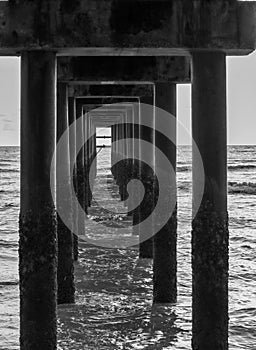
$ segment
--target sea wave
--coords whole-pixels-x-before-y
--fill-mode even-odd
[[[254,169],[256,168],[256,164],[236,164],[234,165],[229,165],[228,168],[230,170],[235,170],[250,169]]]
[[[177,166],[177,171],[180,172],[184,172],[191,171],[191,166],[187,166],[186,165],[182,166]]]
[[[0,281],[0,286],[5,286],[18,285],[19,283],[19,281]]]
[[[0,168],[0,173],[18,173],[20,170],[17,168]]]
[[[243,183],[237,182],[230,182],[228,183],[229,187],[229,193],[231,194],[235,194],[237,193],[255,195],[256,193],[256,183],[248,182],[241,182]]]

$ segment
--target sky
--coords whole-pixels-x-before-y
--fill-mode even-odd
[[[228,128],[228,144],[256,144],[256,51],[248,56],[238,57],[227,57],[227,106]],[[0,145],[19,145],[20,95],[20,59],[16,57],[0,57]],[[188,84],[178,86],[177,108],[178,120],[190,131],[191,117],[191,86]],[[178,127],[178,144],[186,144],[190,142]]]

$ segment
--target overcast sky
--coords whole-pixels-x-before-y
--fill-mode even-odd
[[[250,55],[242,57],[227,57],[227,95],[228,117],[228,144],[256,144],[256,52]],[[0,145],[19,145],[19,121],[20,99],[20,62],[19,58],[0,57]],[[191,101],[190,96],[190,85],[179,85],[178,90],[178,118],[184,124],[187,129],[190,129]],[[181,145],[189,142],[180,131],[178,134],[178,141]]]

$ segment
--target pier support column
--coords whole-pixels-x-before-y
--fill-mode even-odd
[[[21,194],[19,232],[20,232],[19,251],[20,301],[20,350],[52,350],[57,348],[57,335],[56,313],[57,291],[57,242],[56,212],[52,197],[50,185],[50,169],[56,142],[56,53],[43,51],[31,51],[22,53],[21,64]]]
[[[75,98],[73,97],[69,97],[68,100],[68,113],[69,125],[70,127],[73,123],[72,133],[72,135],[70,131],[69,137],[70,139],[70,157],[71,163],[74,161],[76,157],[76,127],[74,123],[76,119],[76,113]],[[78,211],[77,202],[73,200],[72,203],[73,223],[75,230],[74,232],[77,232],[78,218]],[[71,177],[71,181],[73,181],[74,190],[77,192],[77,166],[72,167],[73,165],[71,164],[70,171]],[[77,235],[73,232],[73,253],[74,261],[77,261],[78,255],[78,239]]]
[[[133,130],[133,119],[134,109],[133,107],[128,110],[127,123],[127,152],[129,156],[129,158],[127,161],[127,174],[126,189],[128,184],[131,179],[132,181],[133,175],[133,150],[132,146]],[[132,200],[132,194],[130,194],[131,198],[128,198],[128,194],[127,190],[126,190],[126,194],[127,206],[129,213],[127,214],[131,214],[130,212],[130,208],[132,204],[133,198]]]
[[[91,169],[93,157],[93,144],[94,140],[93,135],[91,137],[93,125],[92,121],[92,117],[88,115],[88,119],[87,126],[88,130],[87,130],[89,138],[87,144],[86,144],[88,149],[87,150],[87,161],[86,159],[87,165],[86,176],[87,190],[87,194],[88,206],[91,206],[92,198],[92,192],[93,188],[91,186],[94,184],[92,183],[90,184],[89,178],[89,174]]]
[[[111,126],[111,171],[114,178],[116,181],[116,163],[115,165],[116,159],[116,155],[117,151],[116,149],[116,145],[113,144],[117,141],[117,125],[115,124]]]
[[[125,201],[126,186],[127,166],[127,162],[125,158],[126,152],[126,130],[125,117],[123,116],[121,120],[120,129],[120,139],[124,140],[123,141],[122,144],[120,148],[121,159],[122,159],[119,163],[119,192],[121,200],[121,201]]]
[[[92,172],[92,177],[93,183],[92,181],[92,186],[94,186],[94,182],[97,175],[97,154],[96,141],[97,143],[96,136],[96,127],[93,121],[93,119],[91,119],[92,137],[92,144],[91,161],[92,167],[93,165]],[[91,200],[92,202],[92,197]],[[93,191],[93,188],[92,189]]]
[[[90,205],[89,186],[89,175],[90,163],[89,159],[90,155],[90,141],[89,137],[90,129],[90,119],[89,114],[84,108],[84,141],[86,138],[86,141],[84,145],[84,159],[85,179],[84,181],[85,185],[85,197],[86,205],[87,209]]]
[[[129,181],[135,178],[135,162],[136,164],[135,157],[135,151],[134,147],[135,137],[135,128],[136,114],[138,114],[139,104],[137,103],[132,105],[132,111],[131,118],[129,118],[129,134],[130,142],[129,147],[130,151],[129,170]],[[134,197],[135,192],[134,190],[129,194],[128,203],[128,216],[132,216],[132,219],[134,214]],[[134,228],[132,231],[133,235],[134,233]]]
[[[116,182],[119,187],[119,192],[121,202],[123,199],[123,183],[124,163],[121,159],[121,161],[118,161],[116,169]],[[117,141],[123,139],[124,135],[123,130],[124,132],[123,124],[121,123],[117,125]],[[123,146],[120,141],[117,146],[117,152],[119,159],[121,158],[122,160],[122,156],[124,149],[123,150]]]
[[[158,303],[172,303],[176,302],[177,296],[177,214],[177,206],[171,214],[170,212],[170,218],[163,228],[153,236],[153,302]],[[157,83],[155,86],[155,103],[157,107],[171,114],[167,125],[165,120],[164,130],[168,133],[168,138],[156,131],[155,140],[156,149],[161,150],[166,156],[176,174],[176,89],[176,85],[167,83]],[[172,201],[174,195],[176,203],[177,196],[176,183],[176,177],[173,178],[172,174],[166,174],[166,197],[165,199],[166,203]],[[158,125],[162,128],[161,111],[156,108],[156,130]],[[158,158],[156,152],[156,168],[165,172],[164,166]]]
[[[141,160],[145,159],[147,161],[141,163],[141,180],[144,186],[145,192],[144,198],[141,203],[140,208],[140,222],[144,221],[152,212],[154,207],[154,195],[153,191],[154,183],[154,154],[148,154],[149,150],[147,146],[142,143],[140,153],[141,151]],[[152,144],[153,144],[154,140],[154,97],[152,91],[152,95],[146,96],[141,97],[141,103],[151,105],[152,107],[150,114],[144,113],[142,107],[142,112],[140,116],[140,139]],[[140,231],[140,243],[139,254],[140,258],[153,258],[153,237],[145,240],[149,233],[152,232],[153,226],[153,222],[150,223],[151,227],[146,228],[145,232]],[[149,120],[148,126],[144,126],[144,118]]]
[[[76,163],[77,165],[77,196],[79,203],[83,210],[87,213],[86,199],[85,188],[85,175],[84,152],[84,146],[82,146],[79,151],[77,155]],[[77,125],[76,131],[77,151],[78,149],[78,145],[84,142],[84,130],[83,113],[82,115],[83,110],[82,106],[83,105],[78,102],[76,104],[76,115]],[[83,216],[79,215],[78,216],[78,230],[79,234],[83,234],[85,229],[85,223],[83,219]]]
[[[135,179],[139,179],[140,177],[141,168],[140,155],[140,126],[139,122],[140,116],[140,110],[139,103],[136,104],[136,105],[134,117],[133,136],[134,141],[133,148],[133,154],[134,158],[133,163],[133,178]],[[136,207],[138,208],[134,208],[132,212],[133,216],[133,229],[132,234],[137,236],[139,235],[139,231],[138,227],[134,228],[140,223],[140,206]],[[137,192],[137,186],[133,189],[132,198],[132,205],[133,207],[134,203],[135,200],[139,194],[139,189]]]
[[[203,198],[192,224],[192,260],[193,282],[193,329],[192,345],[194,350],[228,350],[228,225],[227,202],[227,149],[226,126],[226,58],[223,52],[211,52],[203,53],[193,53],[192,60],[193,67],[192,102],[192,128],[193,138],[201,154],[205,173],[205,184]],[[193,149],[193,210],[199,201],[197,187],[201,180],[195,150]]]
[[[75,298],[73,254],[73,236],[71,231],[63,222],[61,218],[57,215],[58,252],[58,269],[57,273],[58,289],[58,304],[74,303]],[[70,172],[70,152],[69,143],[67,143],[65,149],[65,154],[57,154],[57,190],[56,194],[57,198],[57,210],[60,205],[65,205],[66,211],[70,216],[70,222],[73,222],[72,201],[71,192],[66,189],[70,188],[70,184],[64,183],[61,182],[62,175],[66,174],[67,181],[71,181]],[[67,85],[64,83],[58,83],[57,88],[57,143],[68,127],[68,96]]]
[[[114,145],[113,145],[115,141],[115,125],[112,125],[111,128],[111,172],[114,177],[114,168],[113,166],[115,162],[115,154]]]

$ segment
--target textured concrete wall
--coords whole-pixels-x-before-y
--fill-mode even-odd
[[[181,49],[184,54],[192,48],[219,48],[231,53],[239,54],[240,50],[253,50],[255,46],[255,15],[256,2],[239,2],[235,0],[190,0],[72,0],[33,0],[11,0],[7,2],[0,2],[0,46],[3,53],[15,53],[24,48],[56,48],[63,54],[71,54],[78,55],[83,52],[82,48],[90,48],[90,54],[96,54],[115,53],[117,48],[148,48],[143,54],[157,54],[156,48],[172,48],[166,51],[170,54],[179,53]],[[80,48],[78,51],[69,50],[72,48]],[[128,49],[127,54],[131,53]]]

